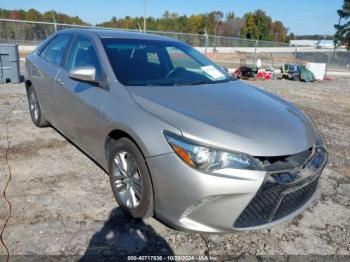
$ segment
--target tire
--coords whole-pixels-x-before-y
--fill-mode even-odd
[[[153,216],[154,211],[153,190],[151,179],[144,157],[136,145],[129,138],[122,138],[118,140],[112,140],[110,146],[108,154],[109,175],[111,187],[115,198],[120,207],[130,215],[135,218],[145,218]]]
[[[50,125],[48,121],[44,118],[41,107],[34,88],[32,87],[34,86],[28,86],[26,90],[27,90],[27,95],[29,107],[29,110],[32,121],[37,127],[47,127]]]

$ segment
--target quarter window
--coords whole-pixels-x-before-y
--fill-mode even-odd
[[[44,48],[40,54],[40,56],[44,58],[46,60],[57,65],[60,65],[64,56],[65,52],[71,38],[71,36],[69,35],[59,35],[50,41],[48,45]]]
[[[92,42],[87,38],[82,36],[78,36],[73,45],[69,55],[66,63],[66,67],[68,70],[72,70],[79,67],[93,66],[96,70],[96,79],[98,80],[100,79],[101,71],[101,67],[96,51]]]

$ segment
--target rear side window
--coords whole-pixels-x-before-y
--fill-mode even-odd
[[[63,58],[67,47],[72,36],[68,35],[59,35],[52,39],[46,47],[41,51],[40,56],[44,58],[44,59],[57,65],[61,64]]]

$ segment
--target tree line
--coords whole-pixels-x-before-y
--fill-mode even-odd
[[[53,18],[55,18],[56,22],[59,23],[73,24],[82,25],[89,25],[89,23],[84,22],[82,19],[77,16],[70,16],[66,14],[54,11],[49,11],[42,13],[34,9],[25,10],[21,9],[17,10],[11,10],[1,9],[0,7],[0,18],[19,20],[41,21],[46,22],[54,22]]]
[[[290,36],[288,34],[288,28],[285,27],[281,21],[273,21],[263,10],[255,10],[257,11],[247,13],[242,17],[236,17],[234,13],[230,12],[226,14],[220,11],[213,11],[208,13],[189,15],[191,16],[181,15],[167,11],[159,18],[149,17],[146,19],[147,25],[147,30],[164,31],[170,31],[200,34],[204,34],[204,27],[208,34],[212,35],[244,38],[249,39],[269,41],[286,42],[290,41]],[[134,29],[138,29],[138,24],[141,28],[143,24],[143,17],[133,17],[127,16],[123,18],[118,18],[114,17],[109,21],[98,24],[98,26]]]
[[[288,34],[288,30],[281,21],[275,21],[262,10],[255,10],[257,11],[247,13],[242,17],[237,17],[232,11],[225,14],[220,11],[213,11],[208,13],[194,14],[189,16],[167,11],[159,18],[147,17],[147,30],[184,32],[187,33],[204,34],[204,27],[209,35],[225,36],[267,41],[289,42],[290,38],[294,36],[293,34]],[[34,9],[24,10],[12,10],[0,9],[0,18],[6,18],[8,19],[53,22],[54,17],[57,23],[75,24],[82,25],[90,25],[78,16],[72,16],[54,11],[49,11],[42,13]],[[134,17],[126,16],[123,18],[112,17],[111,21],[104,21],[96,26],[130,29],[138,29],[138,26],[142,27],[143,23],[143,17]]]

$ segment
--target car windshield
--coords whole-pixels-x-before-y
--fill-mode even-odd
[[[221,67],[211,61],[196,50],[188,45],[177,41],[166,41],[150,40],[130,39],[104,38],[102,41],[112,67],[117,78],[122,84],[130,86],[165,85],[191,85],[210,84],[230,81],[234,79]]]

